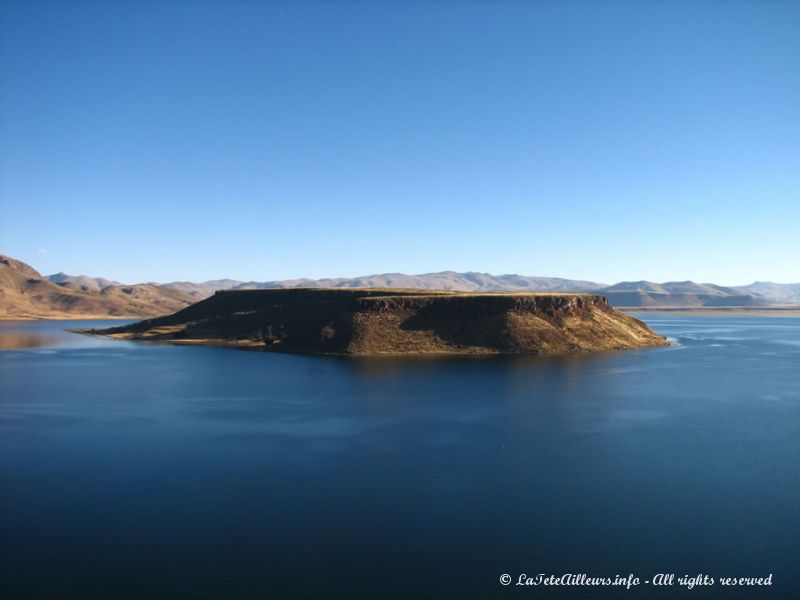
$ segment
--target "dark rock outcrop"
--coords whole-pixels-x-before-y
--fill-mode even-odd
[[[273,289],[261,290],[224,291],[174,314],[125,326],[88,332],[116,338],[190,344],[216,344],[296,353],[359,355],[401,354],[500,354],[504,353],[559,354],[586,351],[618,350],[666,345],[666,341],[640,321],[612,308],[603,296],[577,294],[471,293],[386,289]]]

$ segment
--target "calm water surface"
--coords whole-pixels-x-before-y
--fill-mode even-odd
[[[645,316],[657,331],[677,341],[667,349],[557,359],[515,358],[417,360],[316,358],[197,347],[177,347],[106,341],[63,332],[76,322],[3,323],[0,331],[0,447],[0,594],[5,598],[327,598],[487,598],[800,598],[800,318]],[[670,572],[678,575],[773,576],[774,586],[760,589],[668,589],[645,586],[630,591],[500,586],[499,574],[584,573],[595,576],[635,573],[644,579]]]

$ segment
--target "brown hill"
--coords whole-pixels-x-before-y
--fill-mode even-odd
[[[118,338],[179,343],[213,344],[313,354],[377,355],[384,354],[501,354],[507,353],[559,354],[583,351],[618,350],[666,345],[666,341],[641,322],[610,307],[605,298],[596,295],[507,293],[468,293],[388,289],[274,289],[261,290],[224,291],[172,315],[120,327],[89,332]]]
[[[74,282],[68,281],[60,285],[46,279],[37,271],[23,262],[0,255],[0,318],[87,318],[110,317],[145,317],[167,314],[186,307],[195,302],[193,298],[177,290],[164,289],[154,285],[108,286],[100,290],[88,289]]]

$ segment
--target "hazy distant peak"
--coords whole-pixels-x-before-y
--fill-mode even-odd
[[[800,303],[800,283],[779,284],[771,282],[757,281],[751,284],[734,288],[740,291],[757,295],[765,299],[774,304],[796,304]]]
[[[73,276],[67,274],[63,272],[60,272],[55,274],[46,276],[45,279],[60,285],[65,284],[72,284],[78,288],[88,290],[92,290],[96,291],[101,290],[112,285],[121,285],[117,282],[100,277],[93,277],[81,275]]]

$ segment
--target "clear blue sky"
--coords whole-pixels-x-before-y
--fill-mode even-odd
[[[0,250],[42,270],[106,276],[124,281],[231,278],[254,280],[447,270],[558,276],[609,282],[632,279],[709,281],[734,285],[756,280],[800,281],[800,3],[768,1],[494,2],[36,2],[2,3],[0,71]]]

